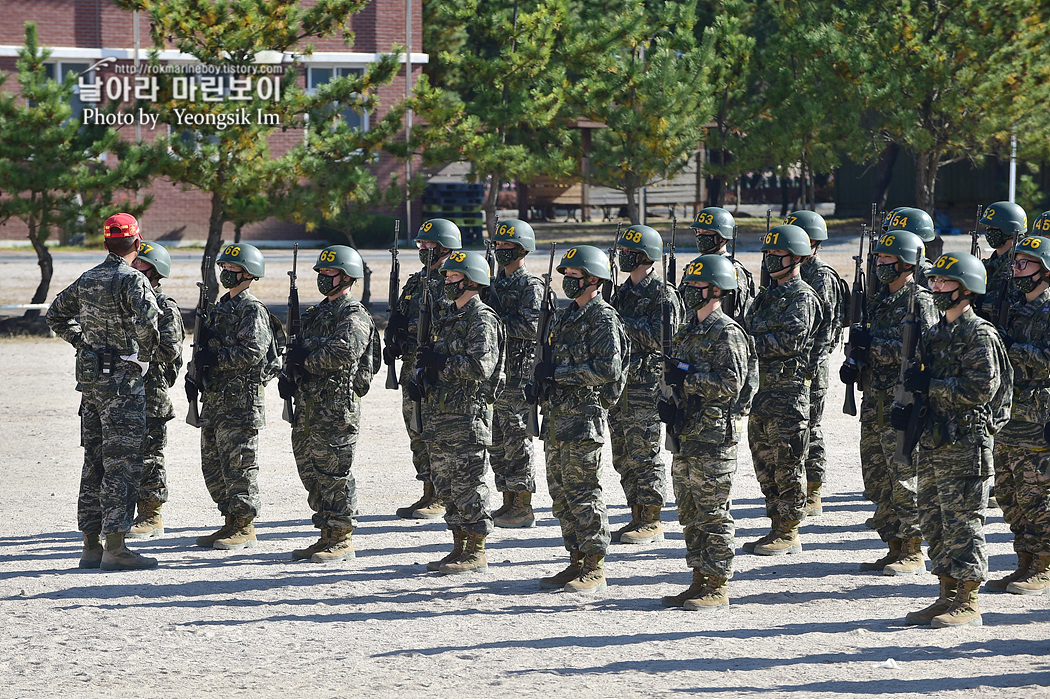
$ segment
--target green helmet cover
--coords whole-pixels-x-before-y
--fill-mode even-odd
[[[959,252],[957,253],[946,253],[940,256],[935,262],[932,269],[927,273],[927,277],[939,277],[958,281],[962,287],[974,294],[986,294],[986,272],[984,264],[976,257],[967,253]]]
[[[889,218],[887,231],[891,229],[896,230],[903,230],[911,232],[918,236],[925,243],[932,242],[936,236],[936,232],[932,218],[929,214],[921,209],[910,207],[899,207],[892,212]]]
[[[1034,235],[1025,238],[1019,243],[1016,250],[1017,254],[1024,254],[1032,257],[1038,259],[1045,271],[1050,271],[1050,238]]]
[[[333,245],[322,250],[313,269],[317,271],[323,268],[338,269],[345,275],[355,279],[361,279],[364,275],[363,261],[359,253],[351,247],[340,245]]]
[[[722,255],[714,254],[709,254],[696,257],[686,266],[682,279],[682,283],[693,282],[706,282],[722,290],[732,290],[738,288],[738,284],[735,266],[731,260]]]
[[[623,231],[617,242],[618,246],[632,250],[641,251],[652,263],[661,260],[663,250],[663,240],[659,233],[654,229],[646,225],[633,224]]]
[[[170,275],[170,268],[171,262],[170,255],[164,247],[156,243],[142,240],[140,243],[138,251],[138,258],[153,266],[159,275],[163,278],[168,278]]]
[[[798,226],[789,224],[784,224],[772,228],[764,238],[760,251],[785,250],[796,256],[803,257],[811,255],[812,251],[809,238],[805,230]]]
[[[900,206],[885,212],[884,217],[882,223],[882,231],[885,232],[890,228],[890,223],[894,215],[903,209],[907,208],[909,207]]]
[[[440,274],[445,275],[449,272],[460,272],[470,281],[482,286],[488,286],[490,282],[490,270],[483,254],[471,251],[458,251],[450,254],[439,268]]]
[[[1024,209],[1015,203],[1007,201],[1002,201],[991,204],[985,211],[980,223],[992,228],[997,228],[1010,235],[1024,234],[1028,231],[1027,218]]]
[[[510,242],[520,246],[526,251],[531,252],[536,250],[535,234],[534,230],[530,224],[520,219],[508,219],[499,222],[494,233],[494,239],[496,242],[503,241]]]
[[[882,235],[876,245],[873,252],[896,256],[903,262],[910,265],[918,265],[921,257],[925,252],[923,241],[915,234],[909,231],[901,229],[891,229]]]
[[[708,207],[699,211],[690,225],[691,229],[715,231],[725,240],[734,239],[735,221],[731,213],[720,207]]]
[[[257,278],[263,278],[265,274],[265,261],[263,255],[255,246],[244,243],[234,243],[225,247],[216,259],[216,263],[229,262],[240,266],[250,275]]]
[[[827,225],[823,217],[815,212],[807,210],[801,210],[790,213],[787,217],[785,223],[801,227],[807,234],[811,242],[820,242],[828,239]]]
[[[449,220],[442,218],[435,218],[426,221],[421,225],[415,238],[416,241],[432,241],[449,250],[457,250],[462,248],[462,241],[461,232],[458,226]]]
[[[1043,211],[1034,221],[1031,230],[1031,235],[1050,236],[1050,211]]]
[[[585,274],[605,280],[611,280],[612,276],[609,261],[605,252],[593,246],[587,245],[579,245],[568,250],[563,256],[557,268],[559,273],[563,274],[567,268],[577,268],[583,270]]]

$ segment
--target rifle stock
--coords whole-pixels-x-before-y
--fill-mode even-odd
[[[856,350],[857,344],[854,334],[867,327],[867,296],[865,288],[865,276],[863,271],[864,245],[865,240],[869,234],[862,223],[858,255],[853,258],[855,262],[855,275],[850,300],[850,338],[845,348],[846,362],[857,368],[859,373],[866,369],[866,363],[858,359],[860,352]],[[858,415],[855,393],[855,383],[847,383],[843,408],[843,414],[854,416]]]
[[[293,263],[292,268],[288,273],[290,281],[287,311],[287,321],[289,340],[288,344],[290,348],[296,347],[301,339],[301,326],[300,307],[297,286],[297,277],[296,273],[297,261],[298,243],[294,243],[293,248]],[[294,399],[290,397],[284,400],[284,406],[281,417],[287,422],[294,425],[295,413]],[[290,365],[287,354],[285,354],[283,372],[297,386],[300,379],[299,374],[294,366]]]
[[[544,276],[544,288],[541,309],[537,324],[536,345],[534,353],[532,391],[528,391],[530,407],[526,419],[527,434],[532,437],[538,437],[540,433],[539,412],[539,404],[545,397],[548,387],[540,386],[536,381],[535,375],[537,366],[542,362],[553,362],[550,333],[555,307],[551,287],[555,256],[556,244],[552,242],[551,247],[548,272]]]
[[[675,419],[666,424],[665,447],[673,454],[680,454],[680,442],[677,428],[678,418],[683,402],[680,392],[672,385],[666,382],[668,372],[666,362],[673,354],[672,306],[669,295],[670,291],[667,281],[668,265],[668,256],[665,252],[663,256],[663,270],[665,282],[663,286],[663,297],[661,313],[661,347],[663,355],[664,367],[660,381],[660,389],[664,399],[674,406]]]
[[[928,397],[925,392],[909,392],[904,390],[903,381],[906,372],[910,369],[922,366],[922,357],[917,295],[917,282],[911,280],[912,287],[909,292],[908,311],[904,319],[904,326],[902,334],[902,359],[899,380],[895,390],[894,409],[901,408],[907,416],[907,425],[905,430],[898,429],[894,460],[903,465],[909,466],[912,462],[912,454],[925,426],[928,410],[927,401]]]
[[[399,280],[400,270],[400,263],[398,259],[399,227],[400,219],[394,219],[394,237],[391,251],[391,269],[388,288],[388,322],[398,312],[397,308],[400,284]],[[397,389],[399,385],[396,369],[396,361],[392,355],[385,358],[387,369],[385,388],[393,390]]]
[[[602,297],[607,302],[611,302],[614,291],[618,284],[617,246],[620,238],[622,226],[622,222],[618,222],[617,225],[615,239],[613,245],[609,248],[608,252],[611,276],[610,274],[610,280],[603,281],[602,288]]]
[[[205,384],[206,374],[206,367],[202,367],[198,361],[199,353],[207,346],[207,326],[210,291],[208,285],[208,273],[204,271],[202,275],[203,281],[197,283],[200,290],[198,302],[195,312],[194,330],[191,359],[187,365],[187,396],[189,400],[189,406],[186,421],[189,425],[196,427],[202,427],[197,399]],[[215,265],[213,256],[205,256],[201,270],[208,270]]]

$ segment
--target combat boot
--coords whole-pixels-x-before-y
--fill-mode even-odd
[[[328,546],[331,530],[327,528],[322,528],[320,537],[317,541],[302,549],[297,549],[292,551],[292,560],[308,560],[316,553],[323,550]]]
[[[496,527],[505,528],[530,528],[535,526],[535,515],[531,505],[532,493],[528,492],[513,493],[514,498],[511,508],[498,517],[494,516],[493,522]]]
[[[150,569],[157,567],[158,563],[157,559],[142,556],[134,553],[125,546],[125,533],[112,533],[106,535],[105,549],[102,555],[100,566],[101,570],[114,571]]]
[[[700,596],[685,601],[683,608],[688,611],[713,611],[729,608],[729,602],[727,584],[727,579],[710,576],[707,580],[707,586]]]
[[[225,517],[225,524],[218,530],[210,534],[196,538],[196,545],[207,548],[214,548],[215,543],[220,539],[227,537],[234,531],[234,517],[228,514],[223,516]]]
[[[632,516],[630,521],[622,527],[612,533],[611,538],[612,542],[621,543],[623,534],[627,532],[636,529],[641,523],[641,506],[635,505],[631,505],[631,510]]]
[[[137,504],[137,516],[127,536],[130,539],[143,539],[159,537],[164,534],[163,524],[160,511],[163,503],[156,500],[140,500]]]
[[[503,498],[503,505],[490,513],[493,520],[504,515],[514,506],[516,493],[508,491],[502,492]]]
[[[435,487],[432,483],[425,484],[425,490],[423,502],[411,513],[411,519],[438,519],[443,517],[446,509],[444,504],[440,500]]]
[[[452,551],[441,559],[429,562],[426,565],[427,570],[433,572],[437,572],[442,565],[456,560],[463,555],[467,535],[465,531],[459,530],[452,530],[453,538],[453,547]]]
[[[214,548],[220,550],[237,550],[245,548],[251,548],[255,546],[257,542],[256,534],[252,518],[248,517],[235,518],[229,535],[215,541]]]
[[[908,613],[905,618],[905,625],[925,625],[930,624],[933,618],[948,611],[956,595],[959,581],[948,576],[940,575],[939,580],[939,596],[932,604],[921,610]]]
[[[433,499],[434,493],[434,487],[430,482],[423,481],[424,490],[422,496],[415,502],[405,507],[397,508],[395,512],[398,517],[402,519],[413,519],[413,513],[418,509],[427,505]]]
[[[900,542],[900,555],[897,561],[887,564],[883,569],[883,574],[889,576],[919,575],[926,572],[924,556],[921,547],[922,538],[913,538]]]
[[[781,522],[781,526],[777,530],[773,539],[767,543],[758,545],[754,549],[755,555],[772,556],[801,553],[802,546],[798,530],[799,522]]]
[[[693,569],[692,582],[690,586],[682,592],[677,595],[662,596],[661,600],[664,607],[682,607],[686,601],[701,596],[707,585],[707,576],[703,575],[699,569]]]
[[[822,483],[818,482],[807,482],[807,494],[804,512],[807,517],[813,517],[822,515],[822,504],[821,493]]]
[[[899,560],[900,559],[903,546],[903,542],[898,539],[891,539],[888,543],[889,551],[887,554],[872,562],[862,562],[859,566],[860,571],[884,571],[886,566]]]
[[[771,521],[771,528],[770,532],[754,541],[746,542],[742,545],[742,549],[749,553],[754,553],[756,546],[768,544],[770,542],[774,539],[778,529],[779,519],[778,515],[773,515],[770,517]]]
[[[439,571],[442,575],[453,575],[474,572],[483,572],[487,570],[487,560],[485,549],[486,535],[467,531],[463,553],[460,557],[440,566]]]
[[[586,554],[583,558],[582,566],[579,575],[567,583],[563,589],[567,592],[586,594],[593,594],[606,589],[607,585],[604,570],[604,556],[593,554]]]
[[[987,591],[1000,592],[1006,592],[1009,585],[1014,582],[1025,578],[1033,562],[1034,558],[1033,554],[1025,552],[1017,552],[1018,562],[1016,570],[1000,579],[987,581],[985,587]]]
[[[978,590],[982,581],[974,580],[958,580],[956,595],[951,605],[947,611],[932,618],[931,623],[931,628],[939,628],[967,626],[982,626],[982,621],[978,601]]]
[[[540,587],[546,589],[561,589],[580,574],[582,567],[583,553],[576,551],[570,551],[570,563],[565,569],[554,575],[540,579]]]
[[[356,557],[352,542],[352,528],[339,526],[328,529],[328,543],[323,549],[312,554],[310,561],[317,563],[324,563],[348,560]]]
[[[1026,576],[1022,579],[1010,583],[1006,590],[1010,593],[1024,595],[1038,595],[1050,593],[1050,556],[1043,554],[1036,554]]]
[[[104,552],[100,537],[101,532],[83,532],[83,544],[82,555],[78,565],[79,569],[96,569],[100,567]]]
[[[626,544],[643,544],[664,540],[664,535],[660,518],[662,506],[640,506],[640,521],[638,526],[632,530],[624,532],[621,536],[620,542]]]

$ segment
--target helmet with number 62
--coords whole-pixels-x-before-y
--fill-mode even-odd
[[[733,290],[739,288],[735,268],[732,261],[722,255],[709,254],[696,257],[686,266],[682,279],[682,283],[695,282],[705,282],[723,290]]]
[[[1024,234],[1028,231],[1026,214],[1023,208],[1014,202],[1001,201],[992,204],[985,210],[980,223],[989,227],[1001,230],[1008,235]]]

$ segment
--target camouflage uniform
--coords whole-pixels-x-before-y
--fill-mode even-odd
[[[117,255],[110,253],[104,262],[88,271],[58,295],[46,314],[49,328],[77,349],[77,390],[83,392],[80,409],[83,447],[85,451],[78,503],[78,526],[82,532],[127,533],[132,526],[138,486],[143,466],[143,450],[146,434],[146,394],[144,377],[138,364],[119,358],[138,354],[139,361],[150,361],[159,341],[157,301],[145,277]],[[92,377],[85,371],[88,350],[96,352],[111,371]]]
[[[760,388],[756,396],[749,424],[748,437],[756,474],[766,500],[767,517],[777,515],[783,523],[802,521],[806,497],[805,460],[808,449],[811,383],[819,353],[814,349],[824,318],[823,302],[808,284],[797,276],[782,283],[760,291],[745,320],[744,326],[754,340],[759,360]]]
[[[533,442],[526,429],[526,419],[530,406],[525,397],[524,387],[531,379],[537,328],[544,287],[543,280],[520,267],[509,275],[502,271],[495,280],[496,292],[503,310],[502,317],[507,337],[506,386],[496,400],[492,426],[492,446],[489,450],[497,490],[501,492],[536,492]]]
[[[488,490],[485,480],[487,448],[492,443],[492,419],[494,396],[501,390],[504,378],[505,342],[503,326],[495,312],[475,295],[461,308],[452,306],[433,327],[433,351],[448,356],[445,366],[435,373],[435,380],[422,401],[423,438],[428,446],[433,482],[441,499],[446,505],[445,520],[450,530],[486,535],[493,530],[493,522],[487,507]]]
[[[741,324],[757,296],[756,286],[752,273],[738,260],[732,259],[739,287],[731,292],[732,303],[723,307],[725,312]],[[730,257],[727,250],[722,256]]]
[[[735,321],[719,308],[701,322],[695,317],[675,335],[673,355],[691,365],[682,389],[685,418],[679,422],[680,451],[673,458],[672,481],[686,543],[686,564],[706,576],[728,579],[732,576],[734,521],[729,510],[730,491],[737,464],[737,447],[743,419],[758,384],[758,364],[753,342]]]
[[[629,359],[629,340],[618,314],[598,295],[581,308],[574,302],[554,317],[551,337],[555,367],[554,388],[543,407],[544,422],[541,432],[544,436],[548,486],[553,501],[552,512],[560,520],[565,549],[588,555],[604,557],[610,543],[611,537],[601,486],[601,453],[609,406],[615,403],[624,383],[624,361]]]
[[[356,527],[357,505],[356,483],[351,470],[359,433],[360,399],[369,389],[379,346],[379,337],[370,314],[353,295],[346,294],[333,300],[326,298],[303,313],[300,346],[308,352],[299,372],[295,395],[295,420],[292,430],[292,447],[300,477],[308,493],[308,502],[313,512],[313,525],[319,529],[352,529]]]
[[[841,339],[842,329],[839,320],[842,314],[843,297],[838,274],[815,253],[802,264],[800,275],[805,282],[810,285],[824,303],[824,321],[813,344],[818,360],[810,389],[809,444],[806,459],[806,480],[811,483],[824,483],[827,457],[821,423],[824,412],[829,382],[831,355],[836,350]]]
[[[240,518],[255,519],[261,506],[257,484],[258,468],[257,459],[258,431],[265,423],[262,374],[268,351],[273,340],[268,310],[246,290],[232,298],[226,293],[210,312],[207,324],[207,347],[218,355],[215,365],[209,368],[202,397],[201,420],[203,425],[201,436],[202,466],[205,483],[221,514]]]
[[[166,423],[176,416],[168,392],[175,382],[182,364],[182,351],[185,338],[185,330],[180,310],[174,299],[161,292],[159,285],[154,290],[160,311],[158,326],[160,334],[160,341],[145,379],[146,397],[146,434],[143,469],[138,491],[138,501],[166,502],[168,498],[164,460],[164,451],[167,441]]]
[[[918,508],[922,532],[928,544],[933,574],[966,581],[982,581],[988,572],[983,528],[985,507],[992,470],[993,433],[1001,426],[1001,407],[1008,416],[1011,399],[1012,370],[1001,341],[993,326],[976,315],[972,308],[967,308],[960,318],[950,324],[943,318],[923,336],[924,361],[930,373],[929,418],[919,442],[918,482]]]
[[[987,278],[986,293],[980,297],[975,309],[981,317],[997,323],[997,317],[1001,293],[1005,283],[1009,293],[1013,291],[1012,281],[1013,273],[1011,252],[1007,251],[1004,256],[994,252],[988,259],[984,261]]]

